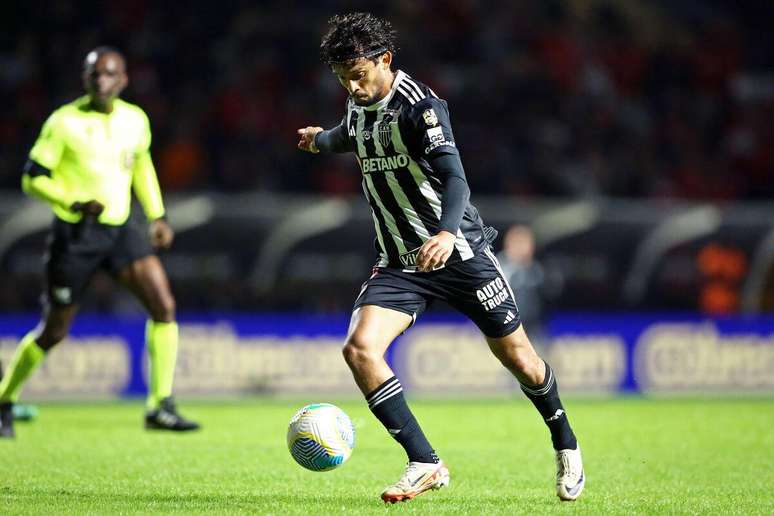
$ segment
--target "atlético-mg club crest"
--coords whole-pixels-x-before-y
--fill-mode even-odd
[[[397,117],[397,111],[391,110],[385,110],[383,117],[378,127],[378,135],[379,141],[383,148],[391,145],[392,131],[392,125],[395,121]]]

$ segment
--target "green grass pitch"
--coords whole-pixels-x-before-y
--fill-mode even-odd
[[[336,471],[321,473],[308,472],[292,462],[285,445],[286,424],[297,408],[316,399],[293,402],[257,399],[234,402],[180,403],[185,414],[202,421],[204,430],[188,436],[146,432],[140,428],[142,409],[139,403],[43,404],[38,421],[17,424],[17,440],[0,442],[0,514],[192,514],[196,513],[297,514],[556,514],[774,514],[774,403],[770,400],[657,400],[623,398],[612,400],[568,400],[566,406],[582,446],[588,480],[582,499],[573,503],[558,502],[553,489],[554,463],[547,431],[527,400],[459,401],[426,401],[413,403],[415,413],[452,472],[450,488],[421,496],[413,501],[386,507],[378,498],[382,488],[397,479],[403,468],[404,454],[368,411],[364,402],[350,401],[338,403],[355,421],[358,441],[351,460]]]

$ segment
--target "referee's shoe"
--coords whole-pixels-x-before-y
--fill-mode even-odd
[[[197,423],[184,418],[178,413],[173,397],[168,397],[161,400],[158,408],[147,412],[145,416],[145,428],[155,430],[165,430],[182,432],[196,430],[201,426]]]
[[[13,410],[14,404],[11,402],[0,403],[0,438],[14,438],[15,434],[13,426],[14,416]],[[0,363],[0,379],[4,378],[3,377],[2,363]]]
[[[14,438],[15,434],[13,424],[14,417],[13,416],[13,403],[9,402],[0,403],[0,438]]]

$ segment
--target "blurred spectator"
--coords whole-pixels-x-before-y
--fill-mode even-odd
[[[514,292],[521,319],[527,331],[534,340],[540,340],[544,321],[544,308],[548,297],[555,294],[558,287],[557,281],[548,281],[543,266],[535,260],[535,240],[533,232],[528,226],[516,225],[508,229],[504,237],[503,249],[497,256],[506,277],[509,281]]]
[[[768,122],[774,115],[774,33],[761,21],[774,19],[774,3],[707,0],[675,2],[665,0],[509,1],[430,0],[425,2],[370,2],[369,8],[390,18],[401,33],[396,65],[416,75],[448,100],[471,187],[478,194],[565,196],[681,197],[717,200],[771,197],[774,192],[774,130]],[[350,2],[305,3],[301,17],[295,4],[273,0],[258,4],[242,1],[221,5],[196,0],[181,10],[177,4],[139,0],[52,2],[33,0],[5,5],[0,40],[0,90],[9,109],[0,110],[0,188],[18,190],[21,165],[46,113],[79,94],[79,78],[71,73],[86,50],[100,44],[115,44],[126,53],[134,80],[126,96],[144,107],[154,122],[154,145],[160,176],[171,190],[272,190],[357,194],[359,175],[354,162],[316,162],[295,151],[294,132],[301,120],[332,126],[342,117],[344,97],[317,58],[320,35],[330,14],[353,9]]]

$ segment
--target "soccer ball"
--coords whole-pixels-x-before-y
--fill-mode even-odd
[[[326,471],[334,469],[344,463],[351,455],[355,442],[354,428],[350,419],[342,410],[332,404],[324,403],[309,404],[302,408],[291,418],[287,434],[287,442],[290,453],[297,463],[306,468],[313,471]]]

